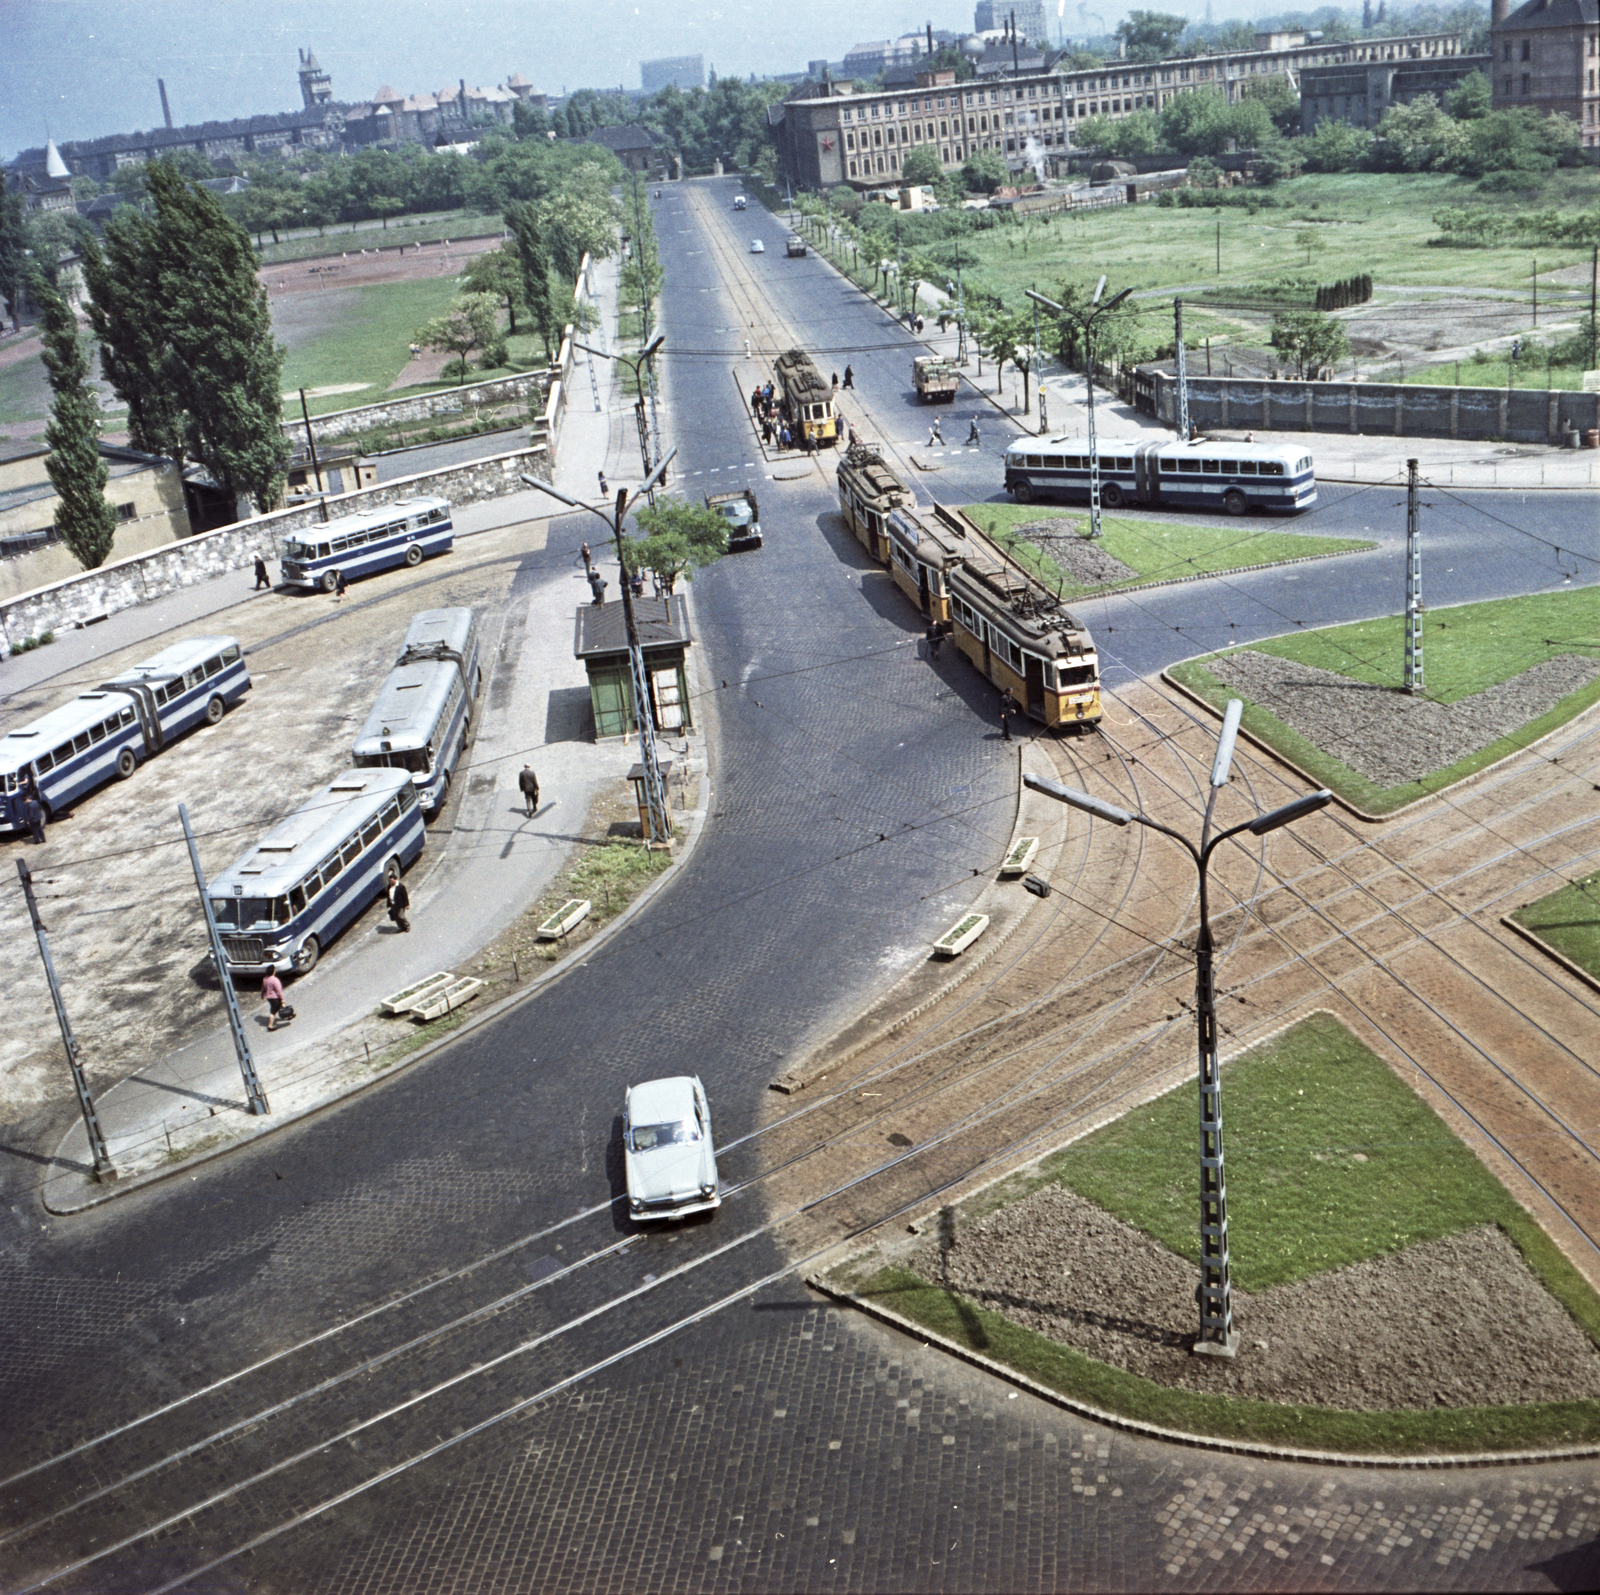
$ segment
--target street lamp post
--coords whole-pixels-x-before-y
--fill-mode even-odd
[[[1038,304],[1076,322],[1083,329],[1087,386],[1088,448],[1090,464],[1090,537],[1097,540],[1101,535],[1100,508],[1100,475],[1096,441],[1092,344],[1092,332],[1095,321],[1121,304],[1131,294],[1132,288],[1125,289],[1101,306],[1099,301],[1107,279],[1103,274],[1090,301],[1091,309],[1086,313],[1068,309],[1030,289],[1026,295]]]
[[[650,834],[645,841],[669,843],[672,835],[668,795],[657,752],[649,686],[623,554],[622,525],[631,501],[626,488],[618,488],[612,515],[570,496],[542,479],[523,474],[520,480],[572,507],[596,514],[612,531],[619,568],[625,630],[629,650]],[[672,450],[648,475],[633,496],[633,501],[652,492],[663,480],[677,449]]]
[[[1198,870],[1199,926],[1196,938],[1196,1003],[1198,1034],[1201,1277],[1198,1289],[1199,1331],[1193,1350],[1198,1354],[1233,1358],[1239,1339],[1233,1327],[1214,971],[1214,947],[1208,913],[1208,864],[1217,846],[1244,831],[1260,836],[1322,808],[1332,799],[1329,790],[1319,790],[1212,836],[1211,825],[1217,793],[1227,781],[1242,708],[1239,699],[1228,703],[1211,774],[1211,786],[1198,847],[1182,834],[1145,816],[1029,773],[1023,776],[1026,786],[1120,827],[1136,822],[1174,839],[1188,851]]]
[[[644,382],[640,369],[649,366],[655,354],[664,342],[664,333],[657,333],[636,358],[592,348],[574,338],[573,347],[591,355],[610,360],[618,360],[633,367],[636,381],[636,395],[635,414],[639,435],[643,467],[646,476],[651,477],[655,463],[651,445],[651,429],[646,419]],[[648,490],[649,502],[653,504],[653,486]]]

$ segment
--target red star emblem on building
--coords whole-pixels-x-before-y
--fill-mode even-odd
[[[834,148],[834,139],[829,136],[822,137],[821,146],[824,152],[831,152]]]

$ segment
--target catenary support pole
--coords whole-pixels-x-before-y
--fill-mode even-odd
[[[256,1115],[268,1115],[271,1110],[255,1068],[220,934],[212,908],[207,885],[185,804],[179,804],[178,810],[186,840],[234,1044],[246,1092],[248,1111]]]
[[[17,858],[17,867],[30,917],[36,936],[70,1071],[84,1122],[92,1159],[92,1177],[98,1181],[113,1181],[117,1175],[104,1138],[80,1059],[78,1044],[71,1028],[49,950],[47,932],[39,915],[30,869],[25,859]]]
[[[1186,442],[1190,436],[1190,428],[1185,351],[1181,297],[1174,297],[1176,370],[1178,412],[1178,432],[1180,440]]]
[[[1412,695],[1424,692],[1424,665],[1423,656],[1419,488],[1417,458],[1408,459],[1405,620],[1404,690]]]
[[[321,477],[313,430],[309,418],[305,388],[301,387],[299,392],[309,453],[313,469],[314,480],[319,497],[320,520],[326,523],[329,519],[323,481]]]
[[[625,489],[618,489],[613,529],[618,560],[625,629],[634,688],[636,714],[650,833],[645,842],[666,843],[672,839],[670,812],[656,746],[652,697],[634,610],[629,575],[624,560],[622,526],[629,498]]]

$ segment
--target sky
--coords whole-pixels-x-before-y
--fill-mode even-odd
[[[335,99],[364,100],[386,83],[403,93],[436,90],[464,77],[470,86],[499,84],[517,70],[545,92],[612,86],[639,87],[639,60],[698,52],[720,76],[801,72],[812,58],[840,59],[853,44],[922,28],[970,29],[972,0],[862,0],[806,8],[732,0],[368,0],[0,0],[0,159],[43,142],[48,132],[60,142],[159,126],[163,120],[156,79],[164,77],[177,124],[299,108],[298,49],[311,48],[330,75]],[[1269,0],[1215,4],[1215,15],[1255,15],[1271,8]],[[1202,17],[1205,0],[1162,0],[1151,8]],[[1113,27],[1126,10],[1109,0],[1090,0],[1091,13]],[[1069,35],[1089,31],[1076,0],[1067,0],[1064,19]],[[1052,32],[1059,0],[1045,0]]]

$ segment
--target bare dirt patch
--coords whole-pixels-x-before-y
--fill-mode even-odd
[[[1539,717],[1600,673],[1600,662],[1569,654],[1548,660],[1500,684],[1448,705],[1251,650],[1210,661],[1206,668],[1225,685],[1237,689],[1303,737],[1380,787],[1391,787],[1418,780],[1472,754]]]
[[[458,274],[472,258],[500,246],[500,237],[492,235],[464,240],[339,251],[335,249],[327,256],[261,267],[259,277],[271,296],[290,295]]]
[[[1073,1192],[1051,1184],[943,1239],[929,1239],[915,1248],[908,1263],[922,1277],[1089,1356],[1169,1387],[1276,1402],[1365,1411],[1524,1404],[1600,1397],[1600,1348],[1596,1348],[1526,1266],[1515,1246],[1497,1227],[1480,1227],[1256,1295],[1234,1288],[1232,1306],[1243,1349],[1233,1362],[1194,1357],[1196,1266]]]
[[[1085,586],[1106,585],[1138,580],[1138,572],[1113,556],[1100,544],[1088,541],[1082,535],[1080,522],[1067,518],[1052,518],[1026,524],[1025,530],[1029,540],[1047,548],[1052,558],[1078,583]]]

